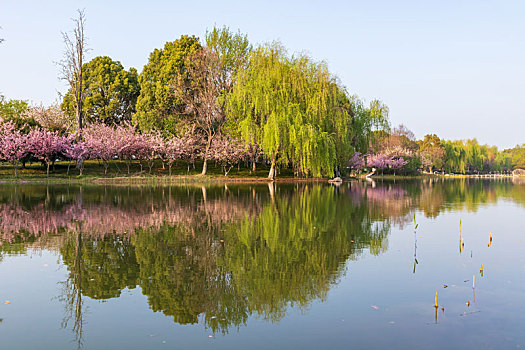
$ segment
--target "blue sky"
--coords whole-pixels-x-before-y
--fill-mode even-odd
[[[389,106],[392,125],[405,124],[420,138],[429,132],[447,139],[463,139],[477,137],[479,141],[504,148],[525,142],[525,48],[525,1],[259,1],[110,1],[86,0],[48,1],[4,0],[0,8],[0,36],[6,40],[0,46],[0,93],[9,98],[26,99],[36,103],[51,104],[66,87],[58,78],[58,69],[54,63],[61,59],[63,45],[60,32],[72,30],[76,8],[84,8],[87,16],[86,31],[91,49],[88,58],[104,54],[122,62],[125,67],[136,67],[140,72],[152,50],[178,38],[182,34],[194,34],[202,38],[207,28],[225,25],[248,34],[252,43],[280,40],[291,52],[304,51],[319,60],[325,60],[333,73],[337,74],[350,91],[367,100],[378,98]]]

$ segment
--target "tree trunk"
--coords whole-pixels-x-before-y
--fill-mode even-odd
[[[81,141],[83,136],[82,133],[83,128],[82,103],[82,97],[78,95],[77,99],[76,108],[76,114],[78,133],[78,141]],[[82,88],[81,83],[80,81],[80,89]]]
[[[51,166],[50,162],[47,162],[46,166],[47,164],[47,177],[49,177],[50,164]]]
[[[339,166],[336,166],[335,169],[335,173],[337,177],[342,177],[341,174]]]
[[[209,138],[209,139],[206,146],[204,157],[203,167],[202,170],[201,175],[206,175],[207,169],[208,153],[210,149],[212,144],[213,138]]]
[[[205,153],[204,158],[203,166],[202,170],[201,175],[206,175],[207,169],[207,156]]]
[[[252,172],[255,173],[256,171],[256,165],[255,158],[252,162]]]
[[[269,180],[273,181],[275,177],[275,169],[276,161],[275,156],[272,160],[271,165],[270,172],[269,170],[268,180]]]

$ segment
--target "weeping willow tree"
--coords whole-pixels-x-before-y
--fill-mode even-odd
[[[441,142],[445,151],[444,166],[445,171],[452,173],[473,173],[497,171],[507,171],[512,169],[512,160],[509,156],[508,152],[504,151],[499,151],[495,146],[480,145],[475,138],[470,140],[460,140],[452,141],[444,140]]]
[[[388,117],[389,109],[386,105],[379,100],[375,99],[370,101],[368,105],[356,95],[352,95],[349,99],[352,113],[352,119],[349,131],[352,145],[352,149],[358,152],[365,153],[371,151],[376,152],[379,147],[385,139],[387,139],[391,132],[390,122]]]
[[[228,97],[231,128],[245,142],[246,146],[256,144],[260,146],[266,159],[271,163],[268,179],[274,179],[277,164],[291,165],[297,175],[310,176],[333,176],[335,167],[351,153],[351,104],[345,91],[334,76],[330,74],[325,63],[314,61],[305,54],[290,58],[281,44],[273,43],[256,48],[252,53],[247,68],[238,73],[237,82]]]

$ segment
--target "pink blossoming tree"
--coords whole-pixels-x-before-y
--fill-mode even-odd
[[[50,165],[66,151],[70,143],[68,138],[59,135],[58,133],[40,129],[34,129],[27,134],[28,150],[35,158],[42,160],[45,164],[47,168],[47,176],[49,176]]]
[[[23,135],[20,131],[15,129],[15,125],[11,122],[0,123],[0,158],[13,164],[15,177],[18,177],[17,169],[20,162],[28,153],[28,148],[27,135]]]

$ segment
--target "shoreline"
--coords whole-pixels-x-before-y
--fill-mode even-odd
[[[272,181],[265,177],[227,177],[220,175],[183,175],[135,176],[112,176],[104,177],[87,175],[82,177],[76,176],[65,177],[59,176],[38,176],[16,177],[0,176],[0,184],[84,184],[103,185],[107,184],[111,185],[120,184],[126,185],[137,184],[183,184],[206,183],[273,183],[329,183],[330,178],[309,178],[283,177],[277,177]],[[415,180],[431,178],[438,179],[505,179],[520,178],[520,176],[506,175],[448,175],[426,174],[420,174],[418,175],[377,175],[367,179],[372,180]],[[360,181],[367,180],[366,175],[360,175],[343,178],[343,182]]]
[[[91,176],[75,177],[48,177],[43,176],[21,177],[17,178],[11,177],[0,177],[0,184],[84,184],[103,185],[107,184],[112,185],[121,184],[125,185],[130,184],[182,184],[205,183],[259,183],[263,184],[275,182],[280,183],[328,183],[328,179],[322,178],[302,178],[278,177],[272,181],[264,177],[228,177],[213,175],[174,175],[170,176],[124,176],[102,177]]]

